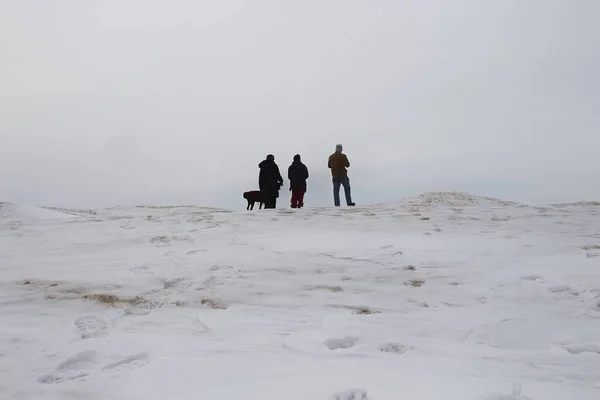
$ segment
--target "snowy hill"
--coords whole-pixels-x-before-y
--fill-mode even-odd
[[[230,399],[292,400],[296,399],[555,400],[600,398],[600,211],[598,202],[535,207],[454,192],[425,194],[393,203],[351,208],[321,208],[233,211],[191,206],[167,207],[138,206],[95,210],[52,209],[1,203],[0,212],[0,399],[82,399],[141,400]]]
[[[45,208],[27,205],[17,205],[9,203],[0,202],[0,219],[9,220],[14,222],[21,221],[37,221],[51,219],[69,219],[69,215],[59,211],[55,211]]]

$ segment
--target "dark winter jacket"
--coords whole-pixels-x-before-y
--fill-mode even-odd
[[[279,197],[279,190],[283,183],[283,179],[280,173],[280,171],[272,156],[270,156],[258,165],[260,169],[259,178],[259,186],[260,190],[264,195],[266,197],[272,197],[276,198]]]
[[[288,178],[290,181],[290,190],[301,190],[306,191],[307,187],[306,180],[308,179],[309,175],[306,165],[301,162],[299,155],[295,155],[293,163],[288,167]]]
[[[336,152],[330,156],[328,160],[328,166],[331,170],[332,176],[338,178],[343,178],[347,177],[347,172],[346,168],[350,166],[349,160],[345,154],[341,152]]]

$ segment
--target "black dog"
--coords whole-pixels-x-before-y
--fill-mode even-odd
[[[255,202],[259,202],[259,209],[262,209],[264,202],[264,200],[261,192],[256,190],[254,191],[248,191],[243,193],[243,197],[247,200],[248,204],[247,206],[247,210],[253,210]]]

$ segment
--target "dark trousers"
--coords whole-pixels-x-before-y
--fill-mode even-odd
[[[276,190],[261,188],[261,192],[264,203],[264,209],[272,209],[276,208],[276,204],[278,195],[278,191]]]
[[[304,202],[304,199],[305,189],[292,189],[291,203],[291,207],[294,208],[302,208],[304,205],[303,200]]]
[[[269,198],[265,198],[264,208],[267,209],[275,209],[276,207],[277,198],[275,197],[267,197]]]
[[[347,205],[352,205],[351,190],[349,179],[346,175],[345,177],[332,177],[333,186],[334,206],[340,206],[340,195],[339,197],[340,186],[344,186],[345,198]]]

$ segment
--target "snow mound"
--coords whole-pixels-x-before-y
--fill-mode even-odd
[[[580,202],[560,203],[550,204],[550,206],[559,208],[568,207],[595,207],[600,206],[600,201],[583,201],[585,202]]]
[[[42,207],[26,205],[16,205],[11,203],[1,202],[0,205],[0,219],[23,220],[46,220],[69,219],[74,217],[61,212],[48,209]]]
[[[521,204],[491,197],[477,196],[468,193],[453,191],[446,192],[427,192],[412,198],[406,199],[409,205],[412,205],[424,207],[435,207],[439,206],[456,207],[489,206],[498,207],[510,207],[508,206],[524,207]]]

